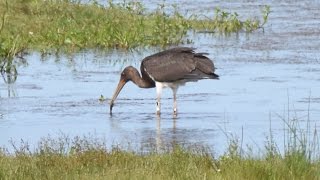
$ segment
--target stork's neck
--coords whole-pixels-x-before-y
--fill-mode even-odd
[[[142,74],[142,78],[140,75],[137,69],[134,68],[134,72],[131,77],[131,79],[135,84],[141,88],[150,88],[155,87],[154,81],[150,80],[147,78]]]

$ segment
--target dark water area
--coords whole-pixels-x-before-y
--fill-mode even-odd
[[[313,128],[319,129],[320,107],[320,3],[316,1],[261,1],[257,2],[245,1],[220,2],[202,0],[190,2],[179,8],[185,12],[213,12],[214,7],[236,11],[242,17],[259,16],[262,5],[270,5],[272,11],[269,20],[264,29],[248,34],[242,32],[228,36],[190,32],[189,36],[195,43],[186,45],[196,47],[198,52],[207,52],[214,61],[221,80],[204,80],[181,87],[178,92],[178,105],[179,113],[177,118],[173,118],[172,109],[172,91],[168,89],[163,90],[161,118],[156,116],[156,89],[140,89],[130,82],[126,85],[117,99],[112,117],[109,113],[108,101],[116,88],[121,70],[126,66],[131,65],[139,68],[142,58],[160,50],[153,48],[138,49],[128,52],[114,50],[108,52],[86,51],[67,56],[48,56],[43,59],[37,51],[26,56],[27,65],[18,66],[19,77],[15,83],[9,85],[0,80],[0,146],[10,146],[10,140],[19,142],[21,138],[35,145],[40,138],[49,135],[54,137],[63,134],[71,137],[92,134],[105,138],[108,145],[114,145],[139,147],[153,145],[160,147],[170,143],[197,144],[208,146],[217,154],[224,153],[231,136],[243,139],[243,143],[258,147],[262,150],[271,130],[281,150],[283,143],[284,129],[288,129],[284,120],[295,119],[299,120],[301,130],[305,130],[308,121]],[[160,1],[148,1],[148,7],[153,8]],[[99,102],[100,95],[107,97],[107,101]]]

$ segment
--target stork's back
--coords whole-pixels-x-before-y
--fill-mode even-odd
[[[149,77],[155,81],[162,82],[172,82],[184,79],[188,79],[192,80],[208,78],[214,79],[218,79],[219,76],[214,73],[215,69],[214,64],[209,58],[205,56],[207,53],[195,53],[193,48],[183,47],[179,47],[163,51],[152,55],[147,57],[142,61],[141,66],[141,71],[143,70]]]

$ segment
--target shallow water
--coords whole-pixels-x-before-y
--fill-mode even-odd
[[[115,90],[121,70],[129,64],[138,68],[143,57],[159,51],[155,49],[139,49],[132,52],[113,51],[109,52],[83,52],[66,57],[49,56],[44,59],[37,53],[32,53],[26,56],[27,66],[18,66],[19,75],[17,81],[10,85],[0,82],[0,145],[10,146],[10,139],[17,142],[22,138],[34,145],[42,136],[57,136],[61,133],[72,137],[90,134],[105,138],[108,144],[135,147],[154,145],[158,147],[174,142],[189,144],[200,144],[210,147],[217,154],[224,152],[229,138],[233,135],[243,139],[243,143],[262,148],[271,129],[277,142],[282,146],[285,123],[283,119],[287,120],[293,118],[299,119],[303,130],[308,120],[313,128],[319,128],[320,112],[320,27],[320,4],[315,1],[267,1],[253,2],[249,1],[215,2],[204,0],[200,3],[190,3],[182,9],[197,12],[203,12],[217,6],[237,12],[241,15],[250,16],[257,14],[262,5],[267,4],[271,6],[270,19],[263,32],[259,30],[251,34],[240,33],[225,37],[219,35],[190,33],[194,43],[187,46],[197,47],[197,51],[210,53],[209,57],[214,60],[220,80],[204,80],[181,87],[178,92],[178,118],[172,118],[172,93],[170,89],[164,90],[162,101],[162,114],[160,118],[155,115],[155,89],[140,89],[132,83],[127,84],[117,99],[112,117],[109,113],[108,102],[99,103],[100,94],[109,99]],[[159,1],[152,1],[153,5]]]

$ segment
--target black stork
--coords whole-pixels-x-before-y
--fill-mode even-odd
[[[110,114],[112,114],[112,109],[115,101],[117,97],[121,90],[128,81],[131,81],[141,88],[152,88],[156,87],[157,96],[156,109],[156,113],[160,116],[160,101],[162,89],[165,87],[170,87],[173,92],[173,110],[175,115],[177,114],[177,110],[176,93],[179,86],[183,85],[187,82],[194,82],[203,79],[219,79],[218,75],[214,73],[215,69],[213,62],[208,58],[206,53],[195,53],[194,48],[182,47],[177,47],[154,54],[147,57],[142,60],[140,69],[141,71],[141,76],[136,68],[129,66],[124,69],[121,74],[120,80],[113,96],[110,103]]]

